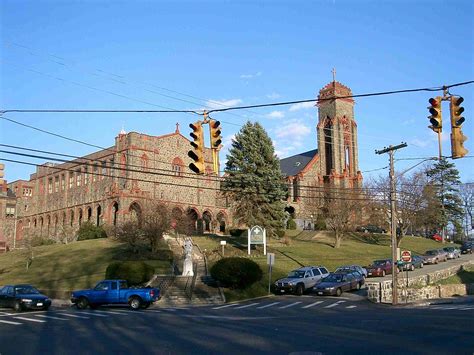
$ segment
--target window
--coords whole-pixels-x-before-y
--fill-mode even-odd
[[[88,179],[89,175],[88,172],[88,168],[86,167],[84,167],[84,185],[87,185],[88,183]]]
[[[119,284],[119,288],[121,289],[125,289],[129,288],[127,286],[127,282],[125,281],[120,281]]]
[[[6,208],[6,217],[14,217],[15,213],[15,206],[13,205],[7,205]]]
[[[61,177],[61,190],[64,191],[65,189],[65,174],[62,174]]]
[[[318,269],[324,274],[325,274],[329,273],[327,269],[323,267],[323,268]]]
[[[70,172],[69,175],[69,189],[71,189],[74,185],[74,172]]]
[[[76,172],[76,186],[81,186],[82,182],[82,176],[81,171],[79,168]]]
[[[149,164],[148,160],[149,160],[146,154],[143,154],[141,157],[141,165],[143,170],[146,171],[148,170],[148,166]]]
[[[97,181],[98,167],[95,163],[93,167],[93,172],[92,181],[95,182]]]
[[[95,288],[96,291],[101,291],[108,290],[108,282],[102,282],[98,284]]]
[[[117,283],[116,282],[112,282],[111,285],[111,290],[117,290]]]
[[[48,193],[51,194],[53,190],[53,180],[54,179],[50,178],[48,180]]]
[[[312,269],[314,276],[318,276],[322,274],[321,273],[318,269]]]
[[[182,176],[184,163],[183,162],[180,158],[177,157],[173,159],[172,164],[172,170],[174,175],[177,176]]]
[[[55,176],[54,187],[54,191],[57,192],[59,191],[59,176]]]
[[[102,164],[102,171],[101,175],[102,173],[101,179],[105,179],[104,178],[107,173],[107,165],[106,161],[103,161]]]
[[[23,188],[23,196],[32,196],[32,189],[30,188]]]
[[[24,211],[28,211],[28,206],[26,203],[24,206]]]

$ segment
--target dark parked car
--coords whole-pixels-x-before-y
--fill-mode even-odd
[[[460,258],[460,255],[461,253],[459,249],[454,247],[446,247],[442,249],[447,253],[447,258],[450,259]]]
[[[437,264],[442,261],[447,261],[447,254],[445,253],[441,253],[440,250],[437,249],[433,250],[427,250],[423,256],[424,262],[426,264]]]
[[[386,233],[386,230],[382,228],[375,225],[367,225],[363,226],[360,226],[356,228],[357,233],[358,232],[369,233]]]
[[[466,254],[468,253],[472,254],[473,250],[473,246],[474,242],[470,241],[465,241],[461,247],[461,252],[462,254]]]
[[[358,272],[365,277],[367,277],[367,270],[361,266],[359,265],[344,265],[346,266],[341,266],[336,269],[335,273],[340,272],[348,272],[346,271],[354,272]]]
[[[412,261],[408,263],[405,263],[403,266],[399,267],[399,270],[407,270],[414,271],[416,267],[417,268],[423,268],[424,264],[424,258],[418,255],[412,255]]]
[[[392,260],[390,259],[383,259],[379,260],[375,260],[372,265],[366,267],[368,277],[375,276],[384,276],[387,274],[391,274],[392,272]]]
[[[0,307],[12,308],[18,312],[29,309],[34,310],[47,310],[51,304],[51,300],[46,296],[40,293],[37,289],[30,285],[24,284],[18,285],[8,285],[3,287],[0,291]]]
[[[323,279],[322,279],[320,283],[315,286],[315,291],[317,295],[333,295],[340,296],[344,291],[359,290],[363,286],[364,282],[364,277],[358,272],[339,272],[335,273],[332,273]]]

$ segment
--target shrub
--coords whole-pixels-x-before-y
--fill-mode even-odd
[[[122,279],[127,281],[129,285],[137,285],[142,284],[150,280],[154,273],[154,268],[146,263],[142,261],[116,261],[109,264],[106,270],[106,279]]]
[[[103,228],[100,226],[96,226],[90,222],[84,222],[80,227],[77,233],[77,240],[79,241],[92,239],[105,238],[107,237],[107,235]]]
[[[263,273],[259,265],[252,260],[245,258],[232,257],[221,259],[214,264],[211,269],[211,274],[213,278],[217,280],[225,287],[243,289],[248,287],[262,278]]]
[[[243,235],[245,233],[247,233],[247,229],[229,229],[229,234],[234,237],[239,237]]]
[[[44,238],[36,237],[37,238],[32,238],[31,242],[31,246],[33,247],[45,245],[51,245],[57,243],[53,240],[48,238]]]
[[[274,231],[274,235],[275,235],[280,239],[284,237],[285,235],[285,231],[283,230],[276,230]]]
[[[327,227],[326,226],[325,220],[321,218],[318,218],[315,223],[314,228],[316,230],[326,230]]]
[[[295,219],[290,218],[287,223],[287,229],[292,230],[296,230],[297,226],[295,221],[293,220]]]

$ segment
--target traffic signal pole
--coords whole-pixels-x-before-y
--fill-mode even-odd
[[[397,274],[398,266],[397,262],[398,257],[397,252],[397,240],[396,205],[396,189],[394,167],[394,152],[399,149],[407,147],[407,143],[403,143],[396,146],[390,146],[381,150],[375,150],[376,154],[380,154],[389,153],[390,169],[389,178],[390,176],[390,203],[391,225],[391,235],[392,257],[392,305],[398,305],[398,287]]]

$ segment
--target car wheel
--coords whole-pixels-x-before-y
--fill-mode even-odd
[[[302,284],[298,284],[295,291],[295,294],[299,296],[303,295],[304,291],[304,286]]]
[[[357,290],[360,290],[362,288],[362,284],[364,283],[360,282],[359,282],[356,287]]]
[[[140,298],[138,297],[132,297],[129,302],[129,305],[132,310],[137,310],[141,308],[142,302]]]
[[[423,268],[424,267],[424,263],[422,263],[424,262],[420,263],[420,268]]]
[[[438,259],[436,259],[435,262],[435,264],[438,264]]]
[[[80,297],[77,302],[76,305],[78,309],[86,309],[89,304],[88,299],[84,297]]]
[[[382,277],[385,277],[386,275],[386,274],[385,270],[382,270]]]
[[[23,306],[19,300],[17,300],[16,302],[15,300],[14,306],[14,308],[13,306],[15,312],[21,312],[23,310]]]
[[[339,288],[336,290],[336,295],[337,297],[341,296],[342,292],[342,290],[343,289]]]

